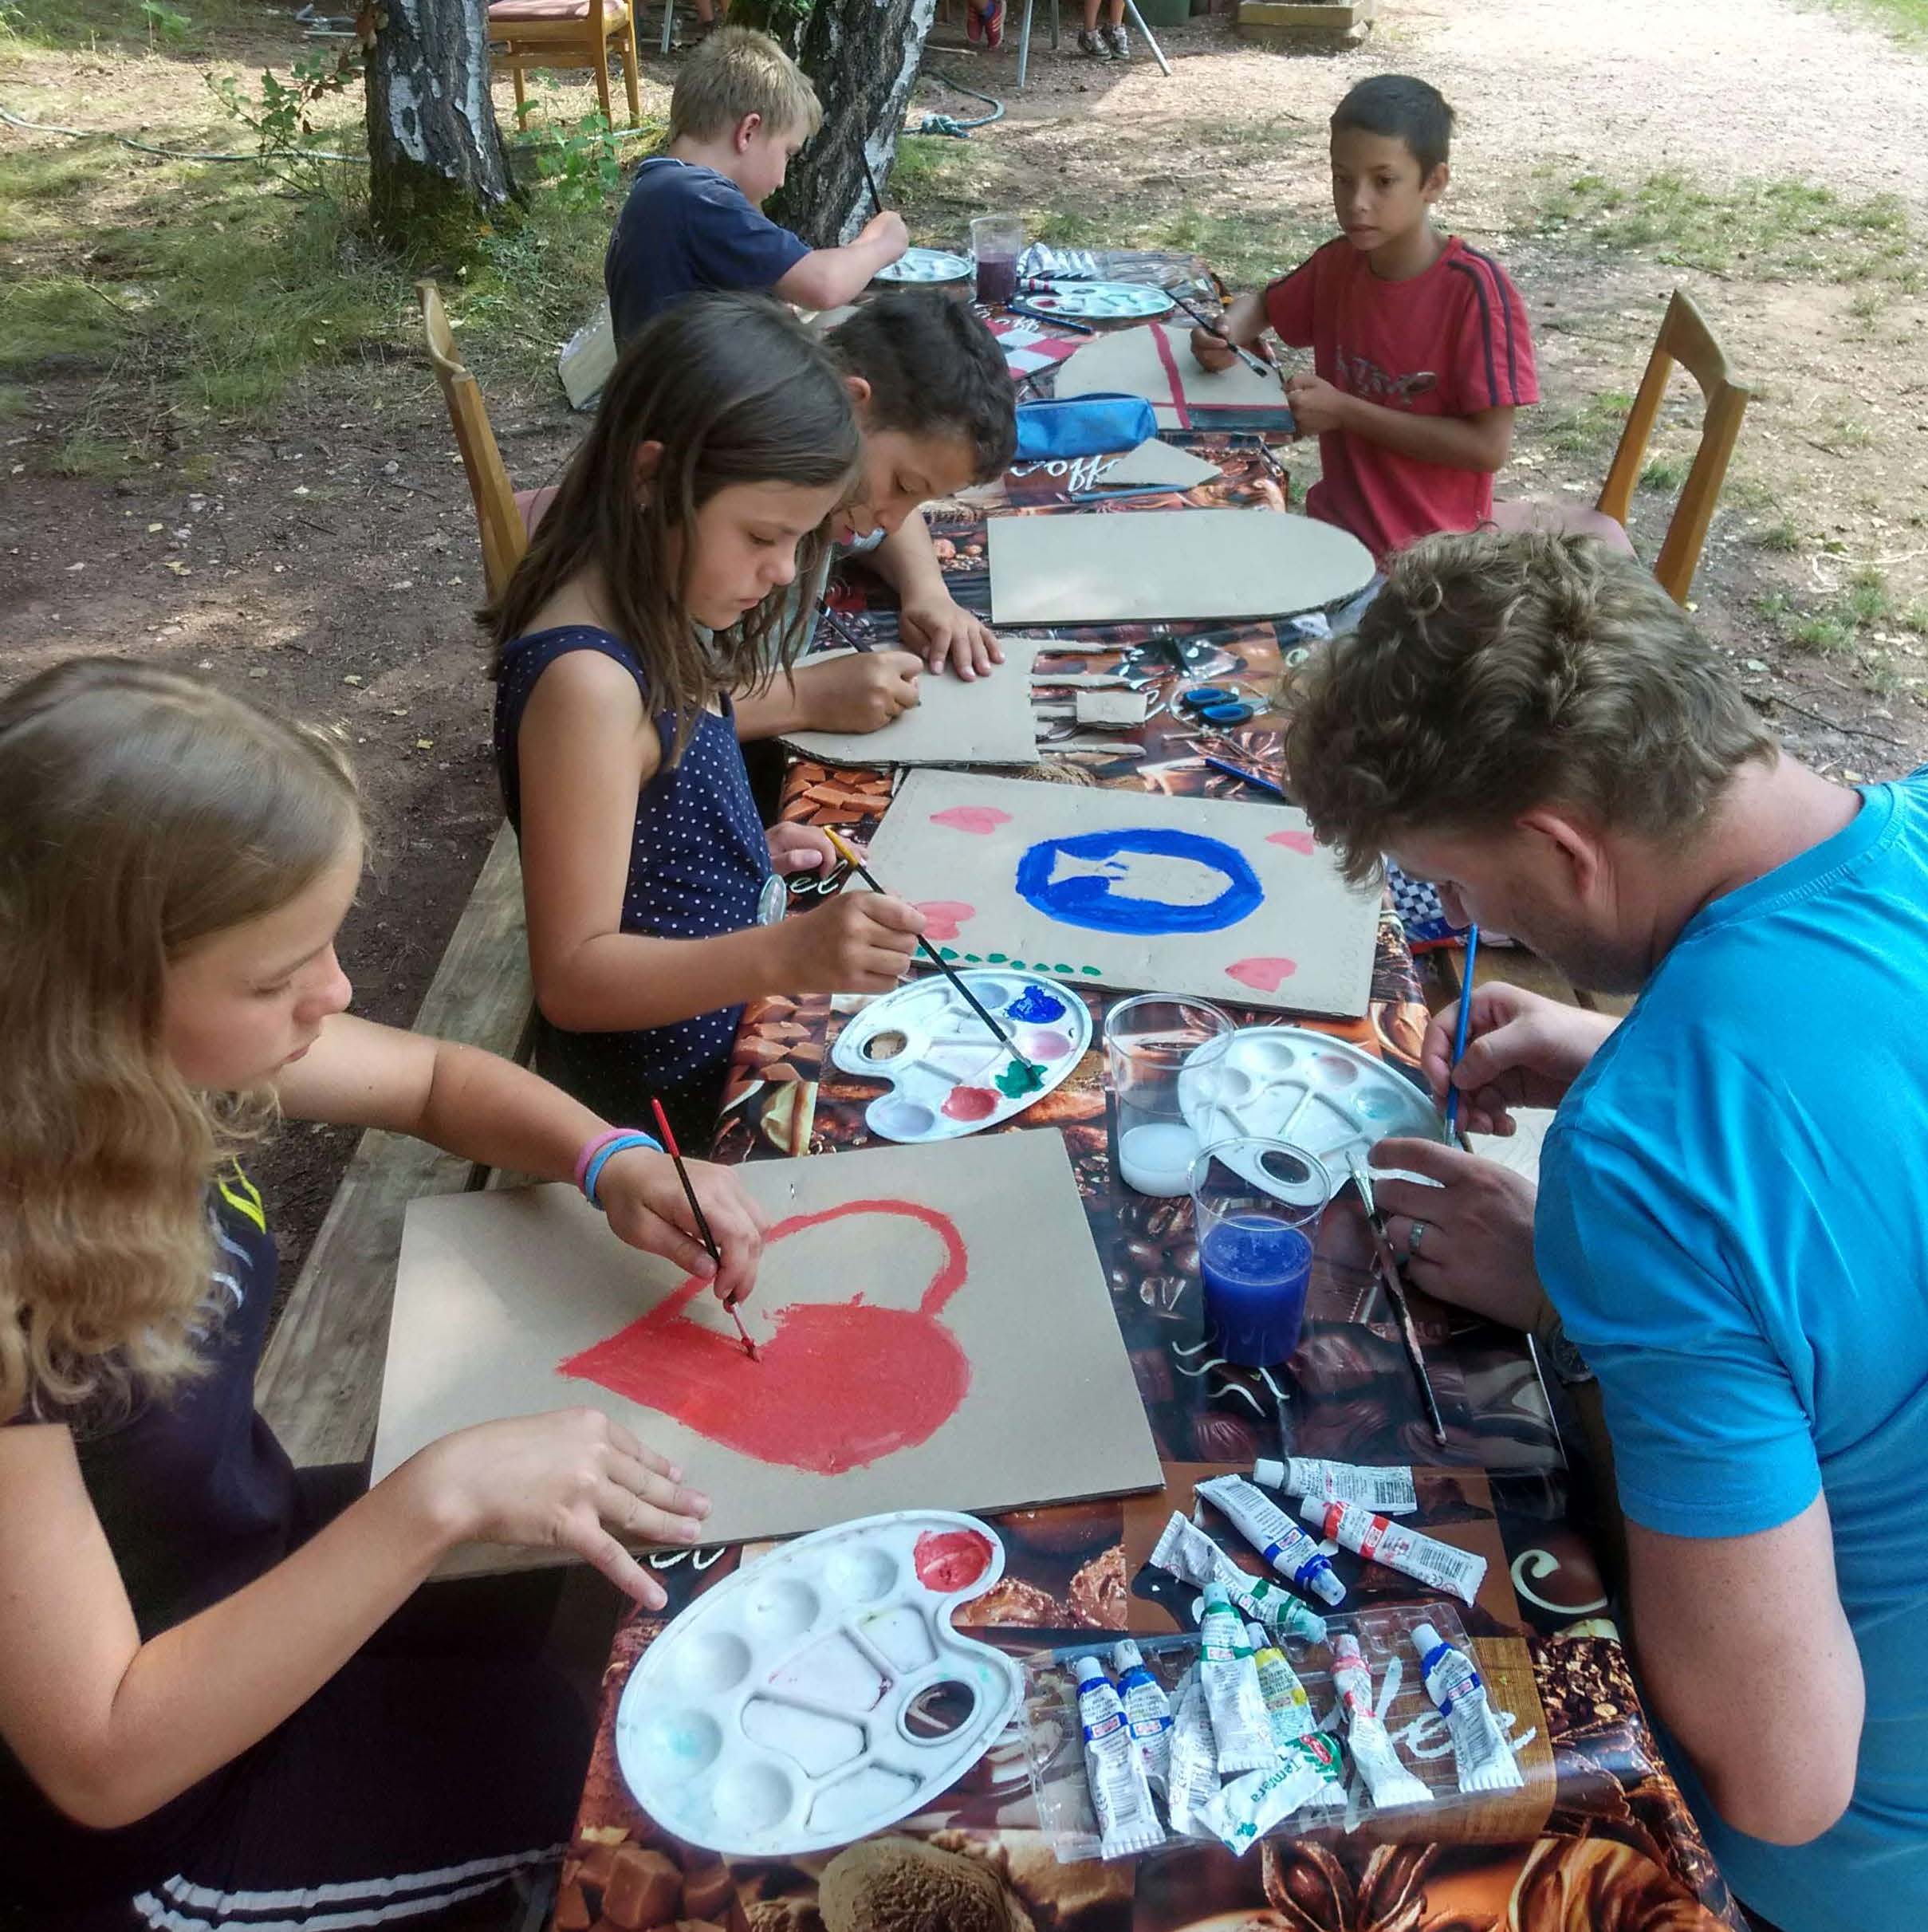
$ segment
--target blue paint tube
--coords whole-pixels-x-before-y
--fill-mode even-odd
[[[1467,1793],[1517,1788],[1525,1781],[1477,1670],[1466,1654],[1446,1643],[1433,1625],[1422,1623],[1414,1629],[1411,1640],[1418,1654],[1425,1688],[1444,1717],[1453,1745],[1459,1788]]]
[[[1133,1740],[1119,1696],[1096,1657],[1084,1657],[1074,1665],[1089,1790],[1100,1828],[1101,1857],[1112,1859],[1141,1854],[1163,1842],[1167,1834],[1159,1820],[1143,1763]]]
[[[1245,1478],[1229,1474],[1198,1483],[1197,1493],[1220,1509],[1271,1567],[1296,1584],[1335,1606],[1344,1600],[1345,1588],[1317,1545],[1270,1498]]]
[[[1173,1722],[1171,1706],[1165,1691],[1146,1666],[1137,1645],[1128,1639],[1119,1640],[1112,1651],[1112,1666],[1118,1674],[1118,1690],[1131,1737],[1154,1792],[1163,1795],[1169,1791]]]

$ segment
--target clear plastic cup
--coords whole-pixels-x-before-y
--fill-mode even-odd
[[[1104,1037],[1108,1068],[1116,1106],[1116,1158],[1120,1177],[1129,1187],[1150,1195],[1177,1197],[1189,1192],[1192,1166],[1202,1143],[1187,1113],[1198,1119],[1218,1093],[1218,1080],[1234,1029],[1230,1017],[1206,1001],[1150,994],[1120,1001],[1104,1017]],[[1206,1140],[1213,1138],[1216,1116],[1204,1116]]]
[[[1288,1360],[1296,1348],[1302,1324],[1319,1220],[1333,1190],[1330,1173],[1313,1155],[1284,1141],[1248,1137],[1220,1140],[1200,1151],[1190,1175],[1206,1321],[1218,1353],[1228,1362],[1261,1367]]]
[[[1015,294],[1017,259],[1025,246],[1022,218],[1014,214],[994,214],[973,218],[970,226],[971,245],[976,266],[976,294],[978,302],[993,305],[1008,303]]]

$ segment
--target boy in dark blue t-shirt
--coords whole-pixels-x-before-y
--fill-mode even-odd
[[[848,246],[816,250],[761,214],[758,205],[783,184],[789,161],[820,125],[821,109],[811,84],[771,38],[748,29],[725,28],[714,33],[686,63],[673,90],[667,148],[640,163],[606,256],[604,273],[616,342],[620,349],[658,312],[698,289],[765,289],[802,307],[823,310],[847,304],[907,248],[908,231],[899,214],[880,211]]]

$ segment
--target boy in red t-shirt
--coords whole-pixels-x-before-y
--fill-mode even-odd
[[[1286,345],[1312,348],[1314,373],[1291,376],[1285,391],[1300,431],[1319,435],[1323,477],[1308,497],[1308,513],[1354,533],[1379,559],[1433,532],[1471,530],[1491,517],[1493,477],[1510,453],[1514,408],[1539,401],[1529,319],[1516,289],[1497,262],[1434,228],[1430,210],[1447,187],[1453,111],[1430,85],[1409,77],[1383,74],[1359,83],[1343,99],[1329,124],[1334,206],[1344,233],[1261,293],[1238,297],[1222,319],[1230,341],[1256,348],[1268,324]],[[1226,341],[1195,329],[1191,348],[1206,369],[1223,368],[1234,360]]]

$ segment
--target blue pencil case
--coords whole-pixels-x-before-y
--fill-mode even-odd
[[[1021,405],[1017,410],[1017,461],[1027,462],[1085,456],[1133,449],[1156,435],[1157,424],[1151,403],[1143,397],[1120,394],[1096,393],[1065,399],[1049,399]]]

